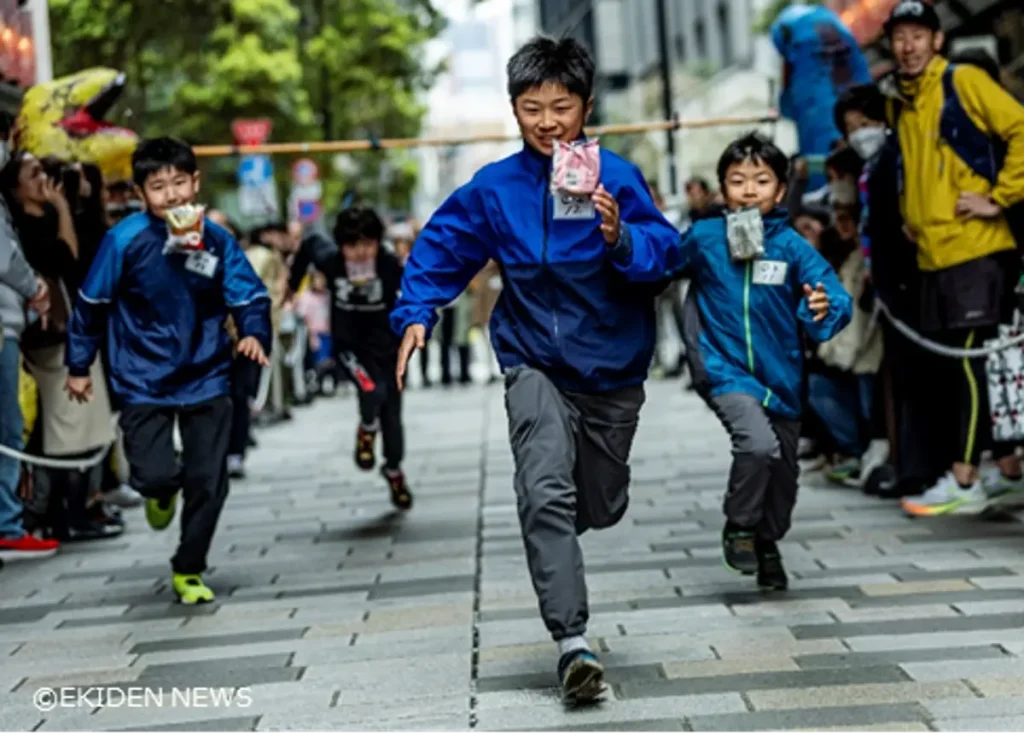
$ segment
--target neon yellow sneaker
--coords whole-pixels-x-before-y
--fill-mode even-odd
[[[152,529],[157,531],[165,529],[169,526],[173,519],[175,514],[178,493],[176,493],[167,500],[147,498],[145,505],[145,513],[147,521]]]
[[[172,578],[173,588],[182,604],[191,605],[213,602],[215,598],[213,591],[205,585],[200,575],[188,574],[174,574]]]

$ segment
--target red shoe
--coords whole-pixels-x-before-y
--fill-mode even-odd
[[[406,511],[411,508],[413,501],[412,494],[407,484],[404,474],[401,470],[389,470],[382,468],[382,474],[389,486],[392,504],[399,510]]]
[[[365,429],[361,423],[358,428],[355,455],[355,462],[358,468],[365,471],[372,471],[376,463],[375,452],[376,432]]]
[[[42,540],[26,533],[21,538],[0,538],[0,560],[31,559],[44,558],[54,555],[58,550],[60,545],[58,541],[51,539]]]

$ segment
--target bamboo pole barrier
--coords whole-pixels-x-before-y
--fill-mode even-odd
[[[518,140],[520,135],[492,134],[461,137],[434,137],[369,140],[319,141],[292,143],[272,143],[257,145],[207,145],[193,147],[197,157],[218,157],[234,155],[269,154],[339,153],[371,150],[428,147],[441,147],[491,142],[496,143]],[[657,121],[587,127],[584,131],[591,137],[606,135],[622,135],[673,130],[775,123],[780,119],[776,111],[770,111],[762,115],[710,118],[704,119]]]

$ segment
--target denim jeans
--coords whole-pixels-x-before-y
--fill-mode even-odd
[[[19,451],[23,450],[23,420],[19,399],[19,376],[20,354],[19,345],[16,340],[6,337],[0,350],[0,445]],[[20,538],[25,532],[21,521],[22,504],[18,495],[18,486],[20,475],[20,462],[5,455],[0,455],[0,538]]]
[[[842,454],[858,458],[866,452],[871,438],[871,428],[875,375],[871,374],[856,375],[852,374],[836,377],[812,373],[808,378],[808,401],[811,409],[824,423]]]

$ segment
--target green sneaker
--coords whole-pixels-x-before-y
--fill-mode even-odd
[[[204,584],[200,575],[174,574],[172,578],[173,588],[181,604],[192,605],[212,602],[216,599],[213,591]]]
[[[174,518],[178,493],[174,493],[169,499],[159,499],[147,498],[145,505],[145,513],[147,521],[152,529],[159,531],[167,528]]]
[[[845,459],[830,470],[826,472],[826,479],[833,484],[842,485],[852,485],[859,482],[861,474],[861,464],[859,458],[854,457]]]

